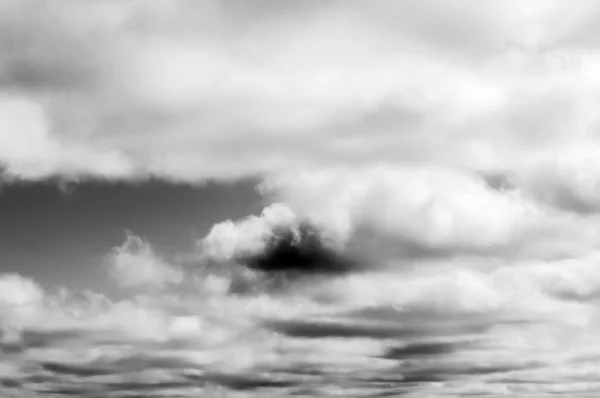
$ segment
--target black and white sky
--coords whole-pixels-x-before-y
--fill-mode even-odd
[[[587,0],[0,0],[0,397],[345,397],[403,396],[410,397],[597,397],[600,393],[600,117],[600,2]]]

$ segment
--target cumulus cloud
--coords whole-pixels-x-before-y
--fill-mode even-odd
[[[309,220],[327,229],[344,242],[361,227],[380,231],[382,235],[393,235],[399,240],[409,240],[425,246],[442,247],[447,246],[488,247],[504,244],[536,219],[542,210],[519,196],[518,192],[499,192],[489,188],[481,178],[443,169],[388,167],[376,167],[367,169],[341,169],[310,171],[287,175],[279,175],[263,184],[264,191],[271,192]]]
[[[212,290],[216,281],[230,293],[247,294],[253,292],[267,292],[272,293],[286,291],[292,281],[311,276],[341,274],[358,270],[361,266],[358,261],[346,255],[335,245],[327,241],[323,231],[296,216],[287,206],[280,203],[274,203],[264,208],[260,216],[249,216],[236,221],[228,220],[214,225],[206,236],[199,242],[198,258],[204,271],[198,284],[204,290]]]
[[[368,168],[335,168],[279,173],[265,179],[260,189],[268,199],[284,202],[293,210],[299,219],[307,221],[323,232],[322,236],[355,253],[362,251],[388,252],[395,257],[412,257],[416,255],[464,253],[516,256],[522,255],[546,258],[556,255],[574,255],[593,249],[598,241],[598,231],[594,218],[565,213],[539,200],[520,188],[494,186],[481,175],[434,167],[377,166]]]
[[[206,237],[200,242],[202,254],[211,260],[224,262],[257,255],[265,251],[271,239],[277,231],[288,231],[294,236],[299,238],[299,221],[294,213],[285,204],[275,203],[265,208],[260,216],[250,216],[236,222],[229,220],[220,223],[213,226]]]
[[[184,270],[168,263],[156,255],[149,243],[137,236],[128,233],[126,240],[122,246],[115,248],[109,257],[108,264],[110,274],[121,287],[153,287],[160,288],[170,284],[181,284],[184,278]]]

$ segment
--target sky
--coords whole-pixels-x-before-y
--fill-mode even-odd
[[[600,43],[599,2],[556,0],[319,0],[0,0],[0,395],[8,397],[274,397],[465,396],[488,397],[595,397],[599,394],[600,200]]]
[[[240,217],[261,209],[260,198],[251,182],[241,182],[234,185],[214,185],[192,186],[156,181],[132,184],[97,182],[90,181],[73,185],[60,185],[51,182],[8,184],[0,192],[0,268],[2,272],[18,272],[34,279],[51,289],[66,287],[72,289],[85,289],[91,287],[105,291],[114,287],[104,268],[107,252],[123,243],[128,233],[139,235],[152,243],[155,250],[175,261],[194,247],[194,242],[206,234],[213,224],[229,217]]]

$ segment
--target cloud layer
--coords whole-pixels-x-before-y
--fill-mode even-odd
[[[142,238],[131,235],[107,256],[107,273],[129,298],[113,300],[98,292],[46,291],[34,281],[17,274],[0,275],[0,395],[29,397],[33,395],[148,396],[223,394],[230,396],[334,395],[332,383],[347,397],[371,395],[380,392],[414,397],[460,395],[539,397],[544,394],[598,395],[598,261],[600,192],[598,155],[599,49],[597,21],[600,5],[592,0],[465,1],[354,1],[230,0],[218,1],[0,0],[0,165],[4,180],[135,180],[152,177],[189,183],[257,178],[266,206],[261,214],[215,224],[193,251],[195,269],[170,262]]]
[[[429,1],[399,5],[392,1],[307,3],[261,1],[251,6],[234,0],[220,2],[154,1],[94,2],[52,1],[40,6],[37,1],[2,1],[2,107],[2,149],[0,160],[9,175],[19,178],[67,177],[132,178],[154,175],[173,180],[196,181],[214,178],[230,179],[299,167],[339,166],[378,163],[407,164],[435,164],[469,170],[511,174],[535,178],[537,195],[569,207],[594,208],[595,196],[583,173],[592,173],[579,157],[583,147],[590,158],[597,149],[595,105],[598,83],[593,72],[599,60],[594,42],[588,39],[589,16],[598,12],[596,3],[586,0],[574,8],[565,0],[488,3]],[[568,181],[554,183],[556,173],[563,174]]]
[[[193,285],[162,293],[153,292],[118,301],[93,292],[44,292],[35,282],[13,273],[0,276],[2,309],[0,391],[7,396],[94,394],[117,397],[134,393],[155,396],[211,394],[250,396],[273,396],[284,394],[312,396],[335,387],[355,397],[383,392],[436,396],[477,392],[494,396],[521,392],[534,396],[552,392],[592,394],[596,391],[598,313],[592,302],[600,290],[600,284],[593,275],[600,256],[596,253],[582,259],[512,263],[488,272],[467,268],[464,260],[447,269],[426,264],[411,271],[393,270],[332,275],[325,278],[291,280],[284,289],[247,291],[243,294],[214,286],[236,283],[235,277],[217,273],[187,274]],[[257,274],[255,283],[269,275]]]

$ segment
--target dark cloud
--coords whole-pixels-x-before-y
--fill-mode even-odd
[[[106,383],[102,386],[104,390],[117,391],[149,391],[151,392],[157,390],[185,388],[190,387],[190,383],[183,381],[144,382],[123,381],[125,382]]]
[[[400,365],[397,370],[402,374],[404,382],[415,381],[421,382],[428,381],[432,382],[437,381],[451,380],[468,377],[494,375],[507,373],[538,368],[543,365],[536,362],[521,364],[489,365],[478,365],[471,363],[459,363],[449,360],[441,361],[437,361],[410,362]]]
[[[8,379],[4,378],[6,379],[0,379],[0,386],[4,387],[5,388],[9,388],[13,389],[20,388],[22,387],[22,383],[20,380],[12,379]]]
[[[389,350],[383,357],[387,359],[394,359],[398,360],[410,358],[414,358],[424,356],[439,356],[452,353],[457,350],[465,347],[466,345],[452,342],[420,342],[410,344],[400,347],[396,347]]]
[[[399,397],[407,395],[412,391],[411,389],[401,388],[396,388],[392,389],[388,390],[390,391],[379,392],[372,395],[373,398],[390,398]]]
[[[22,353],[25,349],[25,348],[22,344],[18,343],[1,343],[0,346],[0,353],[8,355],[11,354],[17,354]]]
[[[27,330],[22,333],[21,341],[24,346],[31,348],[43,348],[50,347],[57,344],[64,344],[70,341],[80,339],[83,335],[81,331],[73,330],[40,331]]]
[[[26,379],[27,383],[38,384],[42,384],[54,382],[58,380],[60,378],[55,374],[32,374],[34,375],[27,376]]]
[[[244,264],[253,269],[270,273],[280,273],[301,275],[306,274],[339,274],[358,269],[359,265],[356,261],[335,250],[324,242],[321,235],[317,229],[307,224],[301,224],[296,235],[291,229],[275,230],[268,242],[264,251],[260,254],[242,259]]]
[[[162,369],[177,370],[195,368],[195,364],[184,359],[175,357],[153,357],[149,355],[140,354],[142,355],[129,356],[113,362],[107,363],[105,366],[114,368],[124,372],[132,372],[141,371],[149,369]]]
[[[211,373],[199,376],[190,375],[186,377],[190,380],[197,382],[215,384],[223,386],[233,390],[238,390],[242,391],[259,389],[264,388],[283,388],[295,386],[297,383],[292,381],[271,379],[255,375],[234,374],[214,373]]]
[[[411,344],[391,350],[390,355],[401,355],[402,351],[406,355],[424,355],[428,353],[442,353],[446,350],[464,349],[475,343],[479,337],[495,325],[501,325],[522,324],[520,320],[503,319],[495,316],[480,315],[476,316],[454,316],[450,314],[426,311],[399,311],[395,309],[383,307],[378,307],[338,314],[337,318],[321,320],[317,319],[289,320],[284,321],[276,320],[265,321],[264,326],[288,336],[310,338],[334,337],[351,338],[356,337],[385,338],[396,338],[407,339]],[[435,338],[452,336],[468,338],[470,342],[438,342]]]
[[[420,334],[420,330],[413,328],[406,328],[401,325],[397,325],[366,323],[354,323],[338,321],[270,321],[265,325],[272,330],[290,337],[313,338],[320,338],[335,337],[348,338],[365,337],[386,339],[389,338],[400,338],[415,337]]]
[[[108,375],[114,373],[114,370],[103,368],[94,367],[79,365],[71,365],[55,362],[47,362],[42,364],[43,369],[57,374],[81,377],[92,377],[97,376]]]
[[[48,394],[52,394],[55,396],[67,396],[88,397],[92,397],[91,392],[83,387],[55,387],[57,388],[41,389],[35,390],[35,392],[46,395]]]
[[[43,348],[50,347],[57,344],[63,344],[67,342],[81,337],[80,332],[68,330],[56,331],[39,331],[27,330],[22,332],[20,340],[8,342],[0,342],[0,352],[6,354],[14,354],[21,353],[30,348]]]

